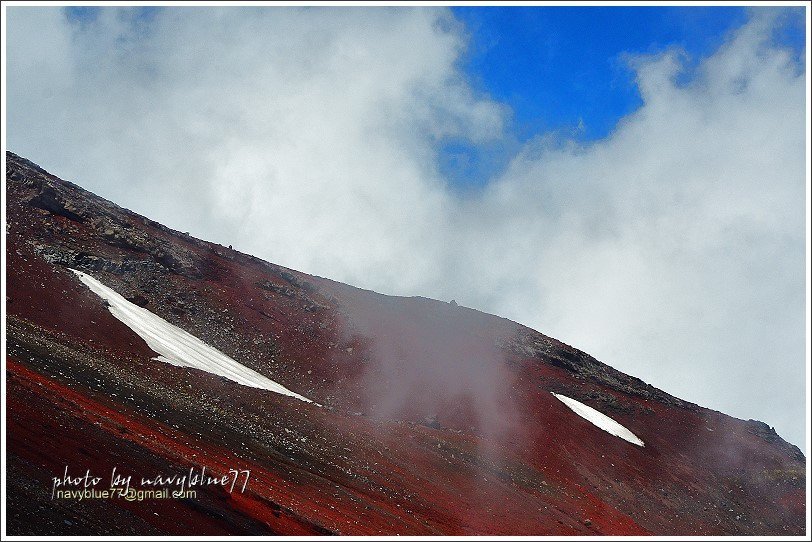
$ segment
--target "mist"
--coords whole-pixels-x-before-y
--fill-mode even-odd
[[[364,355],[359,379],[364,413],[374,418],[404,420],[478,434],[489,445],[497,445],[509,434],[521,434],[520,411],[513,389],[517,375],[506,365],[506,352],[499,347],[500,342],[513,339],[520,329],[515,324],[451,303],[443,303],[423,298],[400,298],[350,291],[341,296],[342,343],[359,345]]]
[[[479,191],[460,193],[439,172],[439,146],[450,137],[481,146],[510,137],[511,109],[477,90],[459,66],[467,44],[466,30],[447,9],[318,8],[158,9],[145,16],[135,9],[102,8],[94,18],[74,21],[60,8],[7,8],[7,148],[102,196],[170,226],[292,268],[388,294],[430,296],[507,317],[584,350],[600,360],[678,396],[737,417],[762,419],[805,451],[805,329],[806,76],[802,66],[772,40],[785,12],[759,9],[710,56],[690,64],[677,47],[647,56],[627,56],[644,104],[603,140],[583,143],[560,133],[537,134]],[[459,380],[452,365],[423,368],[428,379],[461,382],[457,395],[479,384]],[[395,360],[421,358],[410,351]]]

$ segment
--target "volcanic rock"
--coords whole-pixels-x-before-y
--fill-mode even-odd
[[[169,228],[98,197],[8,151],[7,157],[7,369],[7,523],[9,535],[327,535],[803,535],[805,527],[805,457],[764,423],[737,419],[680,399],[610,367],[571,346],[503,318],[436,300],[386,296],[291,270]],[[252,388],[198,368],[176,366],[157,359],[155,352],[70,270],[83,271],[139,308],[192,335],[237,363],[315,401],[310,403],[264,389]],[[251,471],[244,491],[209,485],[181,498],[132,500],[52,498],[53,483],[67,468],[75,475],[90,471],[107,481],[113,468],[136,479],[201,471],[224,477],[230,470]],[[638,445],[606,432],[559,400],[553,393],[612,418],[645,444]]]

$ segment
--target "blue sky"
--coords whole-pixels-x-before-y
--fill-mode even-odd
[[[605,138],[620,119],[642,105],[633,74],[626,64],[625,55],[655,54],[676,46],[687,53],[688,67],[716,50],[731,32],[745,23],[748,18],[747,7],[697,7],[452,7],[453,14],[465,24],[470,37],[469,48],[461,64],[478,89],[499,101],[509,104],[513,113],[511,136],[516,139],[479,147],[457,140],[446,141],[441,164],[445,175],[459,185],[481,185],[504,167],[512,153],[524,142],[541,133],[560,131],[568,137],[583,141]],[[803,9],[798,7],[787,19],[775,39],[800,54],[804,46]]]
[[[451,7],[454,15],[464,26],[469,45],[459,64],[475,89],[510,107],[509,129],[505,137],[492,142],[474,144],[463,138],[444,138],[439,145],[439,170],[451,186],[463,190],[481,187],[504,170],[510,159],[524,143],[540,134],[554,132],[579,141],[590,141],[606,137],[621,118],[637,109],[642,103],[631,71],[626,64],[627,55],[656,54],[675,46],[684,52],[688,68],[715,51],[732,32],[748,20],[748,8],[739,6],[689,7],[497,7]],[[791,47],[799,56],[804,46],[803,9],[797,7],[776,34],[776,41]],[[70,7],[68,18],[80,22],[94,21],[99,8]],[[159,8],[136,8],[139,19],[147,23]]]

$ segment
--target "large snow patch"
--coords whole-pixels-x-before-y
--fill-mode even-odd
[[[112,315],[128,326],[144,340],[150,348],[158,354],[155,359],[177,366],[198,369],[226,378],[242,385],[258,388],[293,397],[308,402],[313,401],[289,390],[280,384],[241,364],[187,332],[175,326],[146,309],[133,304],[116,292],[92,277],[80,271],[71,269],[85,285],[107,302]]]
[[[609,417],[594,409],[578,401],[568,397],[550,392],[574,412],[599,428],[613,435],[621,438],[633,444],[640,446],[645,446],[643,441],[625,427]]]

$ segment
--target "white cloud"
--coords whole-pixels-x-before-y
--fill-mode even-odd
[[[677,50],[633,61],[644,104],[604,140],[586,145],[542,135],[514,158],[508,170],[475,197],[450,191],[437,169],[437,140],[450,135],[480,143],[503,137],[508,108],[474,92],[456,65],[465,46],[460,28],[447,11],[422,9],[168,9],[145,22],[127,10],[105,10],[93,23],[72,24],[56,9],[8,8],[8,97],[10,149],[112,200],[175,227],[291,267],[387,293],[431,295],[509,317],[565,341],[681,397],[737,416],[764,419],[795,444],[804,441],[804,321],[805,81],[786,53],[769,45],[774,16],[757,15],[710,58],[701,61],[690,84],[674,83],[683,61]]]

